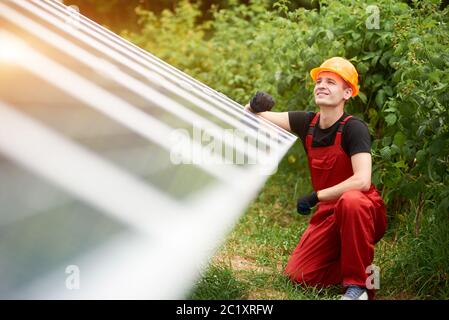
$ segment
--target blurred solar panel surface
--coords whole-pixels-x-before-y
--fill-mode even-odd
[[[150,299],[185,298],[214,251],[295,140],[294,136],[276,126],[243,111],[239,104],[137,47],[57,1],[0,0],[0,298],[51,299],[114,299],[119,298]],[[71,287],[67,282],[73,274],[67,272],[69,265],[79,269],[79,286]],[[173,160],[173,151],[181,142],[184,147],[176,149],[177,162]]]

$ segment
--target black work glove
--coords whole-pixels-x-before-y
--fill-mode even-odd
[[[299,199],[298,198],[297,207],[297,211],[299,214],[306,215],[310,213],[311,208],[312,208],[319,202],[318,197],[316,192],[311,192],[313,193],[304,196]]]
[[[268,94],[263,92],[258,91],[253,97],[250,102],[250,107],[253,112],[256,113],[267,111],[270,111],[275,104],[275,100]]]

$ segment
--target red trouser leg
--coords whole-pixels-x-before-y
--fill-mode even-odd
[[[288,262],[284,273],[289,276],[294,281],[303,284],[313,286],[327,286],[341,283],[340,256],[340,240],[339,231],[335,221],[335,215],[331,214],[326,218],[318,223],[310,224],[302,236],[298,245],[295,249]],[[319,210],[314,214],[319,216],[327,213]]]
[[[371,265],[374,257],[374,245],[375,233],[374,220],[376,216],[376,209],[369,198],[359,191],[350,191],[344,193],[337,202],[335,209],[336,222],[340,229],[341,241],[341,261],[342,283],[345,287],[350,284],[364,287],[369,274],[366,273],[366,268]]]
[[[383,222],[385,212],[373,203],[367,195],[359,191],[348,191],[343,194],[333,206],[320,206],[312,218],[311,222],[289,260],[286,267],[285,272],[292,280],[314,286],[327,286],[340,283],[344,285],[352,284],[365,286],[367,277],[366,269],[372,262],[374,255],[374,241],[386,230],[375,230],[375,225],[384,225],[376,222],[381,218]]]

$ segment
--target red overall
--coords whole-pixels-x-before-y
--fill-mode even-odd
[[[336,200],[318,203],[317,210],[312,216],[308,227],[301,238],[299,243],[288,261],[285,272],[292,280],[306,285],[323,287],[337,284],[366,286],[366,281],[370,274],[366,272],[366,268],[371,265],[374,257],[374,244],[379,241],[385,232],[386,224],[386,212],[384,203],[373,183],[367,192],[352,190],[345,192]],[[347,117],[340,123],[333,146],[311,148],[314,128],[319,116],[318,112],[310,124],[306,140],[306,146],[313,187],[315,191],[331,187],[347,179],[353,175],[351,160],[341,147],[342,134],[345,123],[351,116]],[[371,291],[369,296],[374,297]]]

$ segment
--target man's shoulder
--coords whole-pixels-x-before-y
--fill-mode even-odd
[[[347,122],[343,130],[343,133],[344,139],[356,140],[363,139],[368,139],[370,136],[370,132],[367,123],[363,120],[355,116],[352,116]]]
[[[316,114],[316,112],[310,111],[289,111],[288,113],[290,122],[294,122],[296,124],[300,123],[301,124],[308,126]]]
[[[353,115],[350,116],[352,117],[347,120],[347,127],[358,128],[363,128],[363,127],[367,129],[368,127],[368,126],[365,121]]]
[[[311,117],[315,116],[317,112],[304,110],[291,110],[287,112],[290,114],[300,115],[309,116],[313,116]]]
[[[348,121],[343,132],[343,146],[348,155],[351,156],[357,153],[362,152],[371,153],[371,136],[367,124],[361,119],[357,117],[353,116]]]

